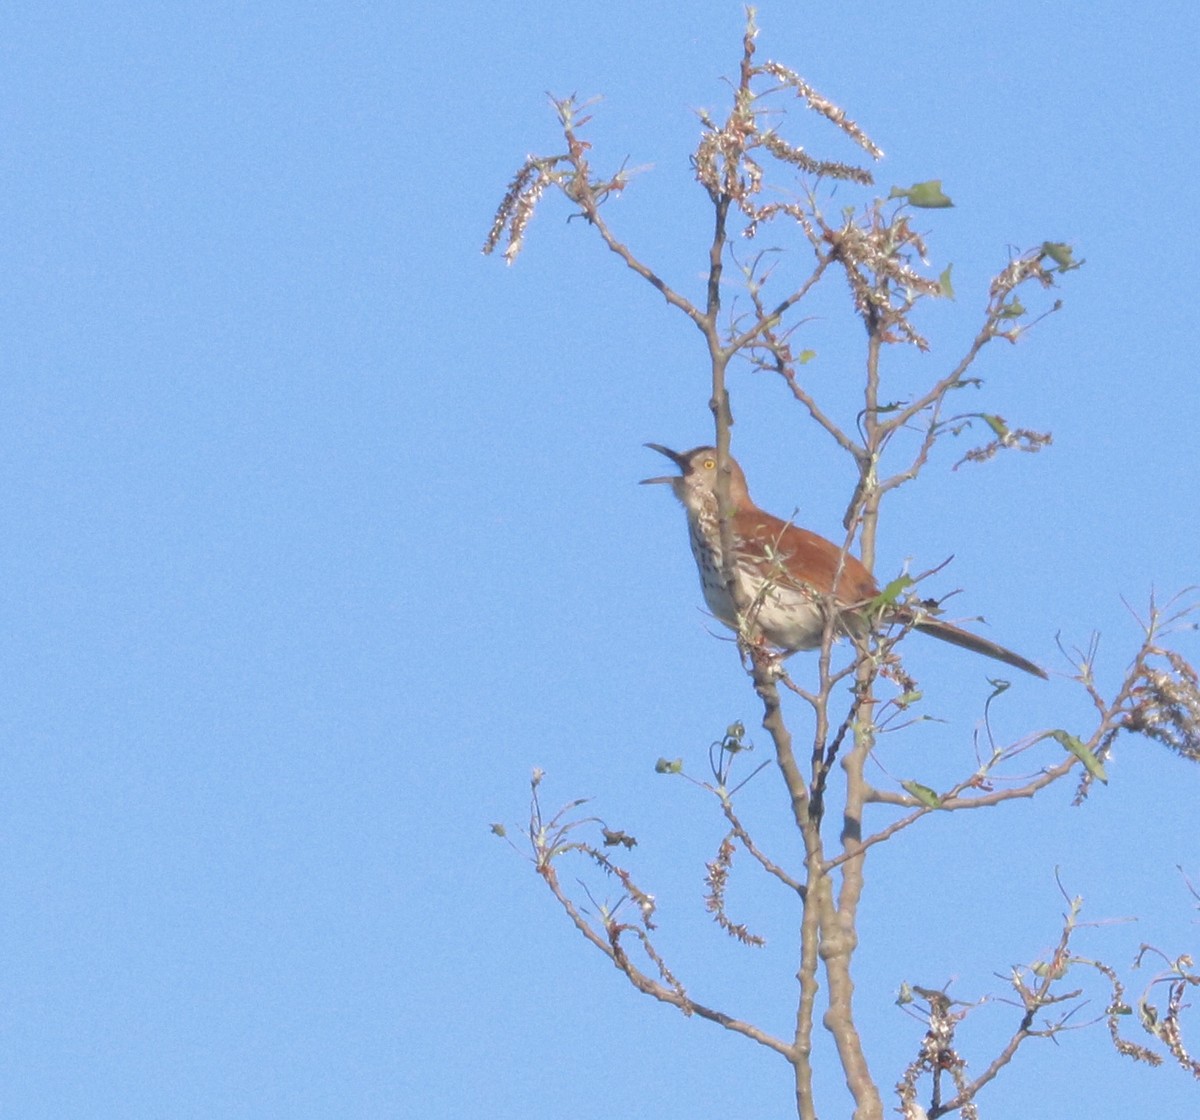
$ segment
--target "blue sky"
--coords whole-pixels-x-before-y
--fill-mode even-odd
[[[784,901],[744,867],[735,909],[772,936],[757,957],[726,942],[702,910],[700,881],[722,825],[695,792],[652,771],[660,754],[695,763],[734,718],[757,732],[757,706],[730,647],[707,635],[681,514],[665,492],[635,485],[662,466],[643,441],[688,447],[711,438],[701,339],[556,205],[545,206],[514,269],[478,252],[507,181],[528,152],[558,150],[545,92],[605,95],[590,135],[600,164],[653,165],[610,210],[616,228],[677,283],[695,293],[703,257],[702,200],[687,168],[700,108],[722,109],[743,21],[738,4],[552,6],[517,4],[16,4],[0,33],[3,366],[4,642],[0,728],[0,1112],[11,1117],[788,1116],[788,1069],[748,1044],[636,996],[563,920],[529,869],[487,827],[522,820],[530,768],[545,767],[547,804],[587,795],[604,819],[639,836],[638,872],[660,899],[664,947],[696,995],[773,1025],[787,1021],[795,932]],[[1009,247],[1069,240],[1088,264],[1065,281],[1063,311],[982,362],[988,410],[1056,437],[1050,450],[951,473],[952,447],[884,513],[881,572],[950,556],[964,614],[986,614],[996,637],[1060,672],[1054,637],[1076,646],[1101,631],[1100,683],[1115,685],[1138,637],[1127,607],[1197,582],[1193,217],[1198,207],[1196,7],[1012,3],[988,10],[941,4],[762,4],[760,47],[842,104],[887,151],[880,186],[941,178],[958,207],[921,216],[936,262],[954,261],[958,301],[930,313],[934,369],[957,352]],[[858,1013],[885,1092],[921,1037],[891,1001],[904,979],[978,998],[1055,942],[1061,908],[1054,868],[1095,920],[1139,915],[1139,922],[1088,929],[1078,948],[1126,967],[1141,941],[1196,953],[1197,913],[1175,865],[1200,878],[1194,833],[1200,774],[1151,743],[1120,741],[1108,785],[1077,810],[1064,786],[1030,803],[932,822],[877,851],[864,904]],[[1197,1086],[1177,1068],[1150,1071],[1115,1057],[1101,1027],[1029,1047],[981,1101],[985,1115],[1194,1116]],[[734,374],[735,445],[762,505],[828,533],[838,524],[852,475],[773,381],[741,369]],[[888,769],[932,783],[960,773],[987,689],[988,664],[914,639],[908,658],[946,724],[886,756]],[[1017,683],[997,718],[1003,732],[1084,724],[1088,704],[1061,678]],[[1013,1014],[999,1005],[979,1011],[962,1043],[975,1069],[984,1067]],[[809,371],[827,392],[855,357],[833,329]],[[747,808],[773,837],[780,792],[767,772],[747,791]],[[830,133],[795,113],[796,139],[818,150]],[[821,1068],[829,1116],[846,1113],[828,1060]]]

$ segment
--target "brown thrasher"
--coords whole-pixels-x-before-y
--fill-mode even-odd
[[[880,593],[873,576],[857,558],[816,534],[786,522],[758,508],[750,498],[744,472],[730,456],[729,498],[731,503],[730,520],[737,560],[734,567],[749,605],[743,617],[743,631],[788,652],[818,648],[822,643],[826,620],[825,596],[832,595],[838,614],[838,631],[861,636],[867,628],[861,609]],[[731,629],[739,631],[738,608],[728,589],[722,570],[722,553],[716,491],[718,468],[716,448],[706,446],[679,453],[656,443],[644,445],[667,456],[680,468],[681,475],[644,479],[645,484],[668,483],[686,510],[691,547],[699,572],[706,604],[716,618]],[[911,606],[896,605],[883,620],[903,624],[947,642],[994,659],[1044,679],[1048,675],[1034,663],[992,641],[930,616]]]

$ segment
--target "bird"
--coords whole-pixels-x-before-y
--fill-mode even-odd
[[[753,639],[761,638],[786,654],[818,648],[823,643],[829,595],[838,613],[837,628],[843,633],[861,637],[868,630],[864,607],[881,593],[875,579],[859,559],[827,539],[760,509],[751,499],[743,469],[729,456],[730,525],[736,558],[734,567],[749,605],[742,619],[723,575],[721,534],[717,510],[718,452],[708,445],[681,452],[650,442],[647,447],[667,457],[679,468],[680,474],[643,479],[641,484],[668,484],[686,511],[691,545],[708,610],[724,625]],[[993,641],[932,616],[914,605],[898,604],[887,609],[883,621],[898,623],[1046,680],[1048,674],[1036,664]]]

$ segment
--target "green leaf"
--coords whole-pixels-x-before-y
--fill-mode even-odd
[[[938,809],[942,807],[941,799],[934,790],[912,780],[901,781],[902,788],[928,809]]]
[[[997,415],[983,413],[982,417],[996,436],[1002,440],[1008,437],[1010,432],[1003,418]]]
[[[1018,318],[1026,313],[1026,310],[1018,298],[1014,297],[1011,302],[1003,306],[998,315],[999,319],[1013,319]]]
[[[1048,733],[1049,737],[1053,738],[1068,751],[1080,759],[1088,773],[1103,783],[1107,784],[1107,775],[1101,762],[1091,750],[1078,738],[1063,730],[1056,730]]]
[[[1041,252],[1052,260],[1058,267],[1058,272],[1064,272],[1079,268],[1083,262],[1074,260],[1072,246],[1067,243],[1051,242],[1047,241],[1042,243]]]
[[[803,365],[807,364],[817,356],[817,352],[807,348],[800,353],[796,360],[798,365]]]
[[[955,294],[951,280],[951,276],[953,265],[949,264],[939,276],[939,283],[941,290],[941,295],[946,298],[955,299]]]
[[[912,1003],[914,1000],[912,989],[909,983],[905,980],[901,985],[895,1002],[897,1006],[904,1006]]]
[[[490,827],[490,831],[495,835],[504,839],[507,835],[506,829],[504,825],[500,823],[493,823]]]
[[[889,194],[889,198],[904,198],[913,206],[919,208],[946,208],[953,207],[954,203],[942,190],[941,180],[931,180],[915,184],[907,188],[893,187]]]
[[[1065,957],[1054,963],[1039,961],[1030,966],[1031,971],[1040,978],[1049,978],[1055,980],[1061,979],[1067,974],[1070,962],[1070,958]]]
[[[660,757],[655,764],[655,772],[661,774],[674,774],[681,773],[683,768],[683,762],[681,757],[674,760],[670,760]]]
[[[870,606],[875,607],[889,606],[895,604],[899,596],[915,583],[912,578],[906,575],[901,575],[890,581],[871,602]]]

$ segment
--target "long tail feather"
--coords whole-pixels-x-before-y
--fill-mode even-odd
[[[953,645],[972,651],[1007,664],[1043,679],[1048,679],[1047,672],[1025,658],[987,639],[946,622],[934,619],[927,619],[915,623],[915,629]]]

